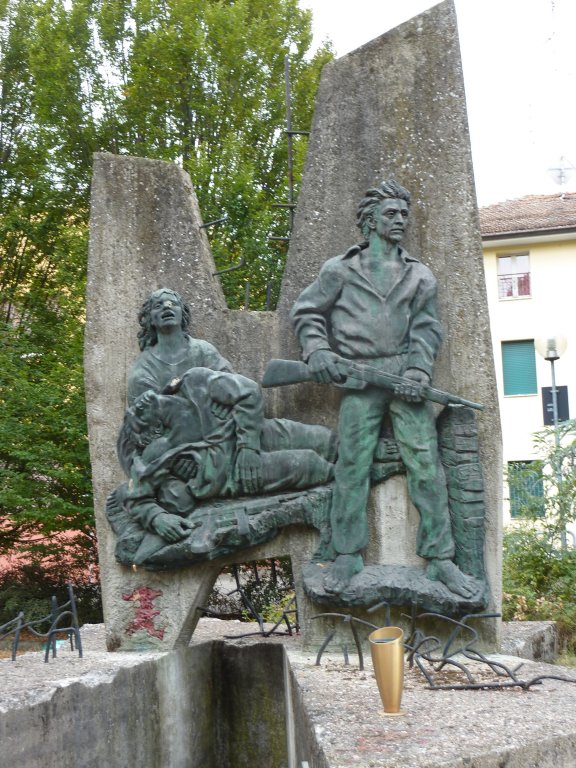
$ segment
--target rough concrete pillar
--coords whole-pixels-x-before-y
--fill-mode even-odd
[[[486,564],[492,596],[491,609],[498,609],[501,597],[501,506],[502,480],[501,435],[481,245],[455,9],[452,0],[447,0],[325,67],[320,84],[292,239],[278,308],[282,357],[298,357],[298,351],[287,315],[300,290],[315,279],[323,262],[363,239],[355,226],[355,208],[367,189],[392,176],[412,193],[411,222],[404,245],[409,252],[431,268],[439,283],[439,311],[446,338],[435,368],[434,385],[487,406],[479,418],[479,435],[486,504]],[[373,496],[374,508],[371,556],[379,539],[380,562],[414,563],[414,537],[398,535],[390,552],[390,542],[381,541],[385,530],[413,532],[416,513],[408,502],[403,478],[381,485]],[[338,396],[317,384],[281,393],[284,413],[314,414],[319,420],[334,424]],[[499,626],[495,623],[488,635],[494,638]]]
[[[137,354],[135,318],[139,304],[148,292],[163,285],[180,291],[192,306],[192,334],[211,340],[242,374],[260,379],[267,358],[299,356],[287,312],[300,291],[315,278],[323,262],[359,240],[354,224],[356,205],[366,190],[392,175],[412,192],[412,223],[405,247],[432,269],[439,282],[440,316],[447,336],[435,372],[435,385],[487,405],[478,425],[486,493],[486,562],[494,609],[500,604],[501,531],[501,462],[500,429],[462,73],[453,3],[448,0],[326,67],[321,82],[285,277],[277,313],[233,312],[225,307],[190,181],[179,168],[157,161],[102,155],[96,156],[92,200],[86,355],[88,411],[104,600],[110,647],[184,643],[195,625],[195,607],[205,600],[219,568],[211,565],[162,574],[129,571],[114,562],[114,539],[103,514],[105,497],[121,479],[113,446],[123,416],[127,368]],[[370,557],[385,564],[415,563],[413,532],[415,519],[401,478],[379,487],[372,500]],[[335,390],[312,385],[268,393],[269,412],[303,421],[335,424],[338,402]],[[291,529],[276,541],[246,553],[244,560],[288,552],[297,564],[309,558],[314,548],[314,534]],[[301,618],[306,629],[315,610],[297,582]],[[495,639],[498,624],[493,624],[487,641]],[[399,536],[392,546],[387,530]],[[148,611],[159,611],[150,624]]]
[[[310,559],[315,547],[315,532],[300,527],[289,530],[269,544],[253,548],[225,561],[165,572],[133,570],[116,562],[114,552],[116,540],[104,513],[107,495],[124,480],[114,449],[126,405],[127,373],[137,354],[137,313],[144,298],[153,290],[163,286],[179,291],[191,306],[191,334],[212,341],[239,372],[257,380],[261,379],[266,361],[278,354],[276,314],[268,312],[229,311],[225,304],[196,199],[189,177],[174,164],[102,153],[95,156],[93,176],[85,347],[86,396],[101,576],[108,648],[126,650],[156,647],[168,648],[188,644],[199,615],[197,608],[205,604],[218,574],[225,562],[249,562],[254,559],[290,555],[295,563],[301,620],[307,622],[308,603],[299,580],[301,559]]]

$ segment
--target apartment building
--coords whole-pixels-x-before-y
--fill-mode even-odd
[[[552,364],[538,353],[538,347],[549,339],[563,337],[567,347],[553,364],[557,395],[559,421],[576,417],[576,193],[559,193],[555,195],[534,195],[489,206],[480,210],[480,217],[488,300],[502,424],[504,461],[507,470],[528,469],[537,456],[532,436],[547,424],[553,424],[552,397]],[[512,493],[505,492],[505,523],[521,513]],[[537,495],[541,490],[536,486],[533,490]]]

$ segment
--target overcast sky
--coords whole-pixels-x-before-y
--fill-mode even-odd
[[[463,64],[478,203],[484,205],[530,194],[554,194],[563,191],[576,191],[576,169],[562,187],[554,183],[547,169],[559,166],[559,158],[563,156],[566,163],[576,166],[576,0],[455,0]],[[339,57],[437,4],[428,0],[367,0],[300,0],[300,6],[313,9],[315,45],[330,38]]]

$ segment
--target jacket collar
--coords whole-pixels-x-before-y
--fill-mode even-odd
[[[343,259],[350,259],[360,254],[362,250],[365,250],[369,245],[367,241],[365,241],[349,248],[345,253]],[[401,257],[405,263],[410,262],[418,262],[419,260],[412,256],[403,248],[399,245],[399,251]]]

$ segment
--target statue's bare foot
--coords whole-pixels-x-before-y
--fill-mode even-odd
[[[432,559],[429,563],[427,569],[426,574],[429,579],[435,581],[439,581],[445,585],[451,592],[458,594],[466,598],[470,598],[478,596],[482,590],[480,583],[474,577],[464,574],[455,563],[447,559]]]
[[[361,555],[357,553],[353,554],[339,554],[331,564],[324,579],[324,587],[327,592],[337,594],[341,593],[349,584],[353,576],[362,571],[364,567],[364,563]]]

